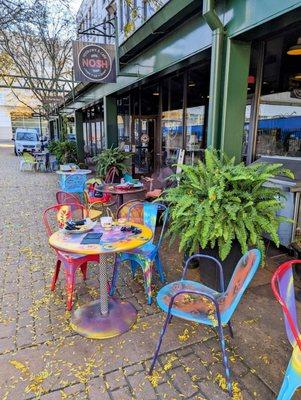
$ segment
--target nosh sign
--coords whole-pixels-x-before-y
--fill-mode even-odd
[[[116,82],[115,57],[115,49],[114,45],[100,44],[86,42],[74,41],[73,44],[74,73],[76,82],[88,82],[111,83]]]

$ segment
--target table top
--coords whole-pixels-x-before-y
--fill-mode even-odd
[[[138,228],[142,231],[140,234],[134,234],[131,232],[125,232],[121,231],[121,227],[115,224],[110,231],[105,231],[101,226],[99,222],[91,232],[102,232],[103,234],[100,240],[100,244],[81,244],[82,239],[88,233],[76,234],[63,233],[62,231],[58,231],[52,234],[49,239],[49,244],[55,249],[61,251],[86,255],[90,255],[111,253],[127,251],[142,246],[151,240],[153,235],[151,229],[144,225],[133,223],[127,223]]]
[[[147,190],[142,186],[143,187],[134,187],[130,189],[126,190],[118,189],[118,187],[115,187],[119,184],[108,184],[110,185],[106,185],[104,188],[100,189],[102,192],[107,193],[113,194],[117,195],[132,194],[145,191]]]
[[[62,175],[84,175],[89,174],[93,171],[86,169],[75,169],[77,170],[69,171],[62,171],[60,170],[56,171],[57,174]]]

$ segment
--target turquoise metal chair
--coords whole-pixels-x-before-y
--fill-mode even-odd
[[[157,303],[162,310],[167,313],[166,319],[161,332],[150,370],[150,374],[152,373],[159,353],[163,337],[166,331],[168,324],[173,316],[206,325],[217,327],[223,357],[223,361],[229,394],[232,395],[232,384],[230,374],[230,370],[226,350],[223,329],[224,324],[229,326],[230,333],[233,338],[233,332],[230,321],[237,306],[260,264],[261,255],[259,250],[254,249],[247,252],[239,261],[226,291],[224,289],[224,279],[222,266],[218,260],[210,256],[199,254],[192,256],[186,261],[181,280],[164,286],[158,293],[157,298]],[[195,281],[185,280],[186,271],[188,266],[191,261],[200,258],[210,259],[214,261],[219,271],[220,283],[220,292],[216,291],[199,282]]]
[[[131,213],[135,214],[136,208],[139,210],[143,208],[143,223],[151,229],[153,233],[153,240],[141,247],[133,250],[127,253],[120,253],[117,255],[114,267],[113,276],[110,295],[114,294],[118,277],[119,268],[120,264],[126,261],[130,261],[133,277],[134,277],[136,270],[139,266],[142,268],[144,277],[146,293],[149,305],[152,301],[152,291],[151,287],[152,279],[153,266],[155,266],[160,278],[161,282],[165,282],[165,276],[160,258],[159,252],[165,229],[168,216],[168,209],[165,205],[157,203],[151,203],[145,202],[143,203],[137,203],[128,208],[128,220],[131,221]],[[158,212],[159,210],[163,212],[162,216],[163,220],[162,228],[159,239],[157,243],[154,242]]]
[[[283,310],[285,326],[288,339],[294,349],[288,366],[285,375],[277,400],[290,400],[293,396],[295,392],[301,385],[301,337],[300,330],[298,326],[297,309],[296,311],[293,269],[293,264],[301,264],[301,260],[291,260],[284,263],[278,267],[272,278],[272,288],[275,296],[281,305]]]

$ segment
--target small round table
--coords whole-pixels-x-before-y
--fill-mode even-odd
[[[133,223],[128,224],[134,226],[141,230],[141,234],[134,234],[130,232],[121,231],[121,227],[114,225],[111,230],[105,231],[98,223],[91,232],[101,232],[102,234],[99,244],[80,244],[86,234],[68,234],[58,231],[52,234],[49,239],[49,243],[55,250],[71,253],[90,255],[100,254],[99,270],[100,292],[100,299],[92,302],[79,308],[72,313],[71,320],[71,327],[79,334],[86,337],[96,339],[104,339],[117,336],[129,330],[136,320],[137,312],[133,305],[126,301],[122,301],[115,297],[108,297],[107,286],[107,272],[108,254],[127,251],[143,245],[150,241],[153,235],[151,229],[144,225]]]
[[[118,189],[117,184],[108,184],[101,190],[103,193],[107,193],[118,196],[117,197],[117,205],[118,209],[124,202],[124,198],[122,197],[126,194],[134,194],[142,192],[147,190],[143,187],[134,187],[130,189],[126,190]]]

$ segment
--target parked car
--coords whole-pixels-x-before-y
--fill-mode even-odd
[[[67,140],[70,141],[76,142],[76,134],[74,133],[69,133],[67,136]]]
[[[17,128],[15,133],[15,137],[11,140],[14,140],[15,144],[14,149],[16,155],[19,153],[23,153],[24,150],[31,152],[40,151],[41,149],[41,143],[40,138],[38,133],[36,129],[31,129]]]

